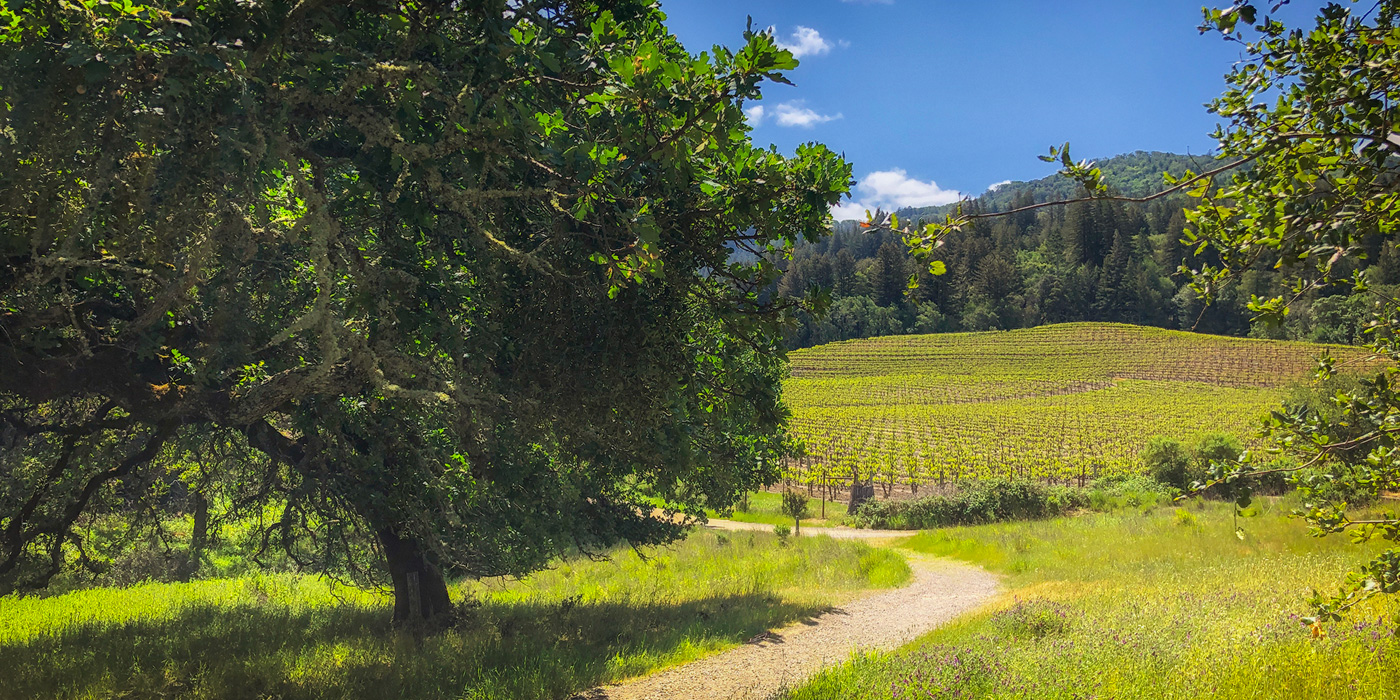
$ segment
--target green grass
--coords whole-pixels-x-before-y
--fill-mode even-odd
[[[1065,483],[1140,472],[1139,452],[1153,434],[1189,441],[1207,432],[1230,432],[1248,442],[1259,432],[1260,417],[1277,408],[1292,385],[1309,380],[1319,354],[1328,350],[1344,369],[1365,370],[1364,353],[1359,348],[1292,342],[1233,338],[1108,323],[1072,323],[1011,331],[884,337],[834,343],[792,352],[792,376],[784,385],[784,396],[793,411],[793,432],[807,444],[808,457],[789,463],[788,476],[799,481],[847,478],[853,466],[880,482],[935,484],[994,477],[1018,477]]]
[[[769,524],[774,525],[783,524],[791,526],[793,522],[792,518],[782,514],[781,507],[782,494],[759,491],[750,494],[747,510],[738,506],[729,514],[706,510],[710,518],[722,518],[740,522]],[[809,502],[810,517],[802,520],[802,526],[823,527],[839,526],[845,522],[846,503],[833,501],[825,501],[826,518],[821,518],[823,499],[813,497]]]
[[[1315,639],[1300,622],[1310,589],[1333,589],[1344,572],[1372,551],[1337,538],[1317,539],[1307,536],[1302,523],[1282,517],[1276,504],[1259,517],[1243,520],[1245,539],[1236,538],[1228,508],[1216,503],[1171,509],[923,532],[905,542],[910,549],[968,560],[1003,574],[1006,593],[988,606],[893,653],[862,656],[822,674],[788,696],[790,700],[829,698],[1400,698],[1400,600],[1382,600],[1369,604],[1343,623],[1326,626],[1326,636]]]
[[[671,547],[651,550],[645,558],[624,548],[607,560],[574,559],[522,580],[488,580],[456,586],[464,621],[455,629],[419,642],[388,627],[389,603],[384,593],[334,585],[320,578],[282,574],[180,584],[150,584],[121,589],[91,589],[52,597],[0,598],[0,698],[105,698],[128,697],[225,698],[560,698],[593,686],[701,657],[741,642],[754,634],[816,615],[865,588],[899,585],[909,579],[909,567],[898,553],[825,537],[800,538],[783,545],[771,533],[701,533]]]

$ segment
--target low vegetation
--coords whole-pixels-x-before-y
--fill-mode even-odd
[[[675,546],[638,553],[623,549],[606,560],[575,558],[521,580],[499,579],[460,584],[452,590],[458,618],[456,628],[420,641],[394,630],[388,618],[391,595],[332,583],[322,578],[281,574],[177,584],[148,584],[119,589],[89,589],[52,597],[0,598],[0,698],[53,698],[177,697],[182,698],[558,698],[604,683],[708,655],[764,631],[818,614],[863,588],[897,586],[909,579],[909,567],[896,552],[823,537],[795,538],[782,544],[768,533],[715,534],[702,531]]]
[[[1379,548],[1353,546],[1339,538],[1310,538],[1297,521],[1283,517],[1291,503],[1260,503],[1260,516],[1244,521],[1244,537],[1236,537],[1231,509],[1225,504],[1194,500],[1189,506],[949,529],[915,535],[905,545],[914,550],[968,560],[1003,574],[1007,593],[979,613],[942,628],[893,653],[860,656],[792,691],[787,700],[929,698],[1395,698],[1400,682],[1400,602],[1382,598],[1368,601],[1343,622],[1310,628],[1299,620],[1310,612],[1306,599],[1311,589],[1333,589],[1344,572]]]
[[[1150,508],[1169,500],[1178,492],[1171,487],[1143,477],[1103,478],[1086,487],[1047,485],[1032,481],[999,479],[968,482],[947,494],[930,495],[908,500],[873,500],[865,502],[849,520],[852,525],[884,529],[920,529],[1021,520],[1044,519],[1081,510],[1108,511],[1126,508]]]
[[[1305,343],[1231,338],[1117,324],[1075,323],[1015,331],[886,337],[837,343],[795,352],[784,396],[793,408],[795,432],[805,441],[806,455],[788,461],[785,475],[791,484],[812,484],[834,497],[856,476],[876,486],[877,495],[914,495],[962,481],[1007,478],[1086,486],[1097,478],[1144,473],[1140,456],[1150,436],[1159,435],[1192,446],[1208,434],[1227,434],[1243,445],[1260,433],[1262,418],[1277,409],[1293,388],[1307,381],[1319,355],[1328,350],[1344,369],[1359,370],[1368,366],[1361,349]]]

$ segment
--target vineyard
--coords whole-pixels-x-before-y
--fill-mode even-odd
[[[1188,441],[1204,433],[1225,432],[1253,443],[1262,417],[1278,406],[1290,386],[1308,381],[1320,355],[1327,350],[1343,369],[1365,369],[1372,361],[1358,348],[1214,336],[1119,324],[1071,323],[1016,331],[885,337],[835,343],[794,352],[785,396],[794,413],[794,432],[804,442],[806,454],[787,463],[786,480],[835,493],[856,478],[872,482],[885,498],[964,480],[1001,476],[1082,485],[1096,478],[1137,472],[1139,451],[1151,436],[1164,435]]]

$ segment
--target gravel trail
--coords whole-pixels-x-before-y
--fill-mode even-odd
[[[592,700],[762,700],[813,675],[822,669],[846,661],[854,650],[890,650],[980,604],[998,591],[995,576],[975,566],[906,554],[913,572],[913,581],[903,588],[872,592],[820,616],[757,637],[746,644],[701,660],[617,685],[598,688],[579,696]],[[804,530],[803,535],[825,534],[847,538],[883,538],[908,536],[910,532],[812,528]],[[711,520],[711,526],[734,530],[772,527]]]

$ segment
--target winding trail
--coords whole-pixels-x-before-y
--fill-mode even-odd
[[[913,581],[903,588],[871,592],[825,614],[756,637],[748,643],[704,659],[620,684],[597,688],[578,697],[590,700],[764,700],[828,667],[846,661],[854,650],[890,650],[973,608],[997,592],[998,581],[991,573],[967,564],[905,553],[913,571]],[[910,532],[804,527],[803,536],[825,534],[844,539],[886,539],[909,536]],[[729,530],[772,529],[769,525],[710,520],[710,528]]]

